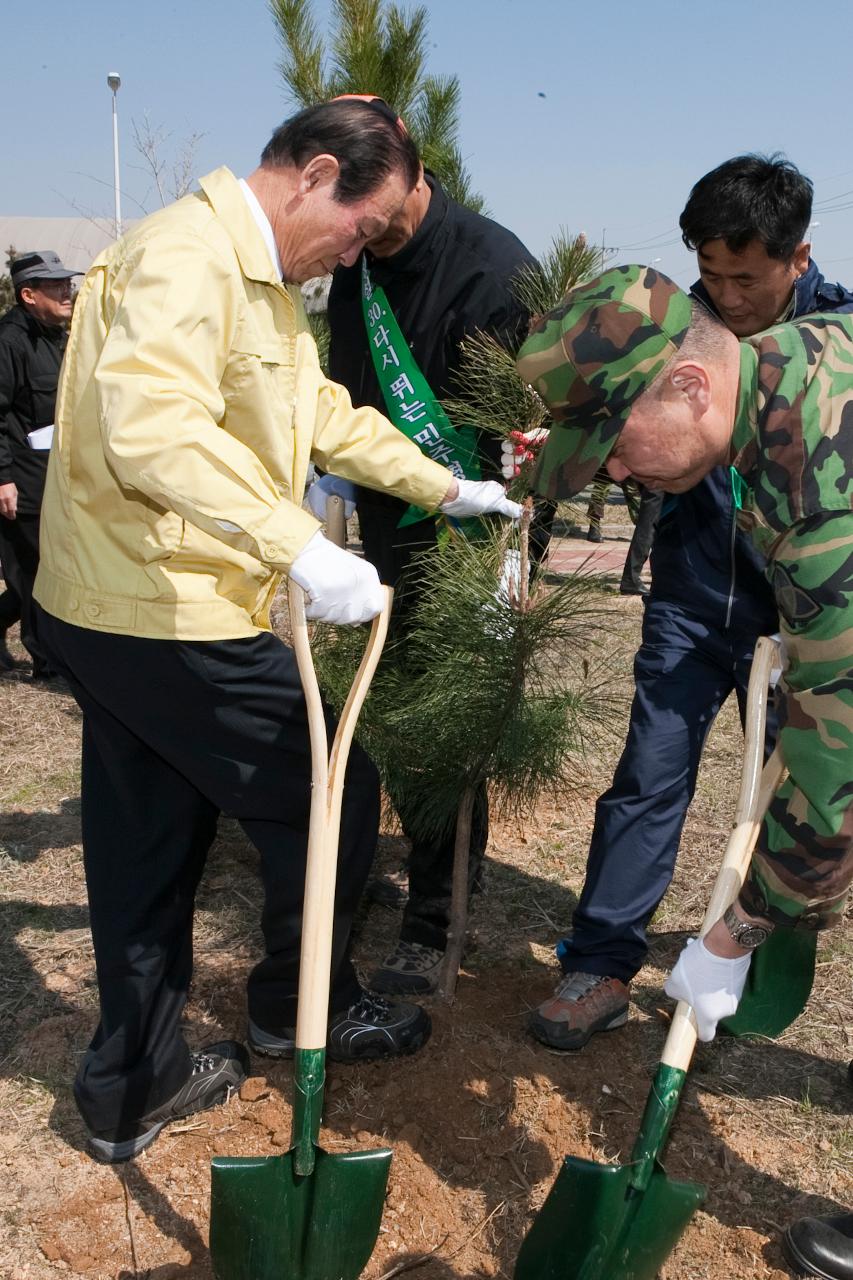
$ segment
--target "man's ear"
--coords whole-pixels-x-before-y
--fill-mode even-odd
[[[299,182],[299,190],[301,194],[305,194],[313,190],[336,183],[340,172],[340,166],[338,160],[332,155],[324,153],[314,157],[306,163],[301,172]]]
[[[803,276],[807,271],[810,257],[811,244],[807,242],[802,242],[795,248],[792,260],[792,264],[793,272],[796,278]]]
[[[711,395],[711,385],[709,373],[703,365],[689,360],[676,365],[669,374],[667,379],[672,396],[688,403],[694,416],[702,416],[710,405]]]

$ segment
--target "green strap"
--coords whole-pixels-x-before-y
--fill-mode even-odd
[[[733,497],[736,509],[739,511],[743,509],[747,502],[750,490],[748,484],[740,474],[734,467],[730,467],[730,474]]]
[[[425,455],[448,467],[456,477],[478,480],[481,474],[475,432],[469,427],[457,429],[450,422],[413,356],[409,346],[400,329],[383,289],[374,286],[370,278],[365,254],[362,258],[362,306],[369,346],[377,378],[390,420],[404,435],[418,446]],[[403,527],[427,518],[429,513],[410,505],[397,526]]]

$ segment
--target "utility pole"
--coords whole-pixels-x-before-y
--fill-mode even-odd
[[[114,181],[114,208],[115,236],[118,240],[122,233],[121,196],[120,185],[119,152],[117,106],[117,93],[121,83],[120,75],[114,71],[107,75],[107,83],[112,93],[112,119],[113,141]]]

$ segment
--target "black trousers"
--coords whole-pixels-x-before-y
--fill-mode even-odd
[[[201,642],[165,641],[101,633],[70,626],[39,610],[39,629],[54,662],[67,679],[84,714],[82,792],[84,858],[100,998],[100,1022],[76,1077],[75,1098],[90,1131],[119,1136],[181,1087],[192,1069],[180,1025],[192,972],[192,927],[194,898],[220,811],[237,819],[259,854],[265,901],[261,924],[267,951],[248,979],[248,1014],[262,1029],[279,1034],[295,1025],[311,770],[306,710],[293,652],[271,634],[233,641]],[[350,927],[375,851],[379,819],[378,774],[363,750],[352,746],[343,805],[330,1006],[332,1014],[350,1005],[361,990],[349,956]]]
[[[372,502],[370,491],[360,490],[358,508],[365,557],[375,565],[382,581],[395,589],[392,627],[397,634],[405,631],[411,611],[416,602],[417,578],[410,570],[415,554],[435,545],[436,529],[434,520],[426,520],[400,529],[396,526],[407,506],[402,502]],[[451,823],[441,836],[427,840],[417,835],[404,802],[400,802],[398,811],[402,826],[412,845],[409,863],[409,898],[403,914],[400,938],[444,950],[449,923],[456,824]],[[488,838],[488,801],[486,785],[478,787],[474,808],[469,856],[469,885],[473,889],[481,883],[483,859]]]
[[[21,619],[21,603],[17,592],[9,586],[7,581],[6,588],[0,595],[0,633],[4,633]]]
[[[0,519],[0,559],[7,588],[3,598],[2,625],[4,629],[17,620],[13,615],[16,602],[20,612],[21,641],[32,658],[34,673],[41,673],[50,667],[42,644],[36,633],[33,614],[33,589],[39,561],[39,513],[19,513],[14,520]]]

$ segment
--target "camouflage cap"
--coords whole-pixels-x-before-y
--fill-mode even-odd
[[[517,365],[520,375],[546,401],[555,423],[541,456],[536,479],[536,490],[552,499],[571,497],[585,487],[609,455],[635,402],[683,343],[691,318],[692,301],[670,278],[648,266],[624,265],[610,269],[597,278],[569,291],[562,303],[539,322],[519,351]]]

